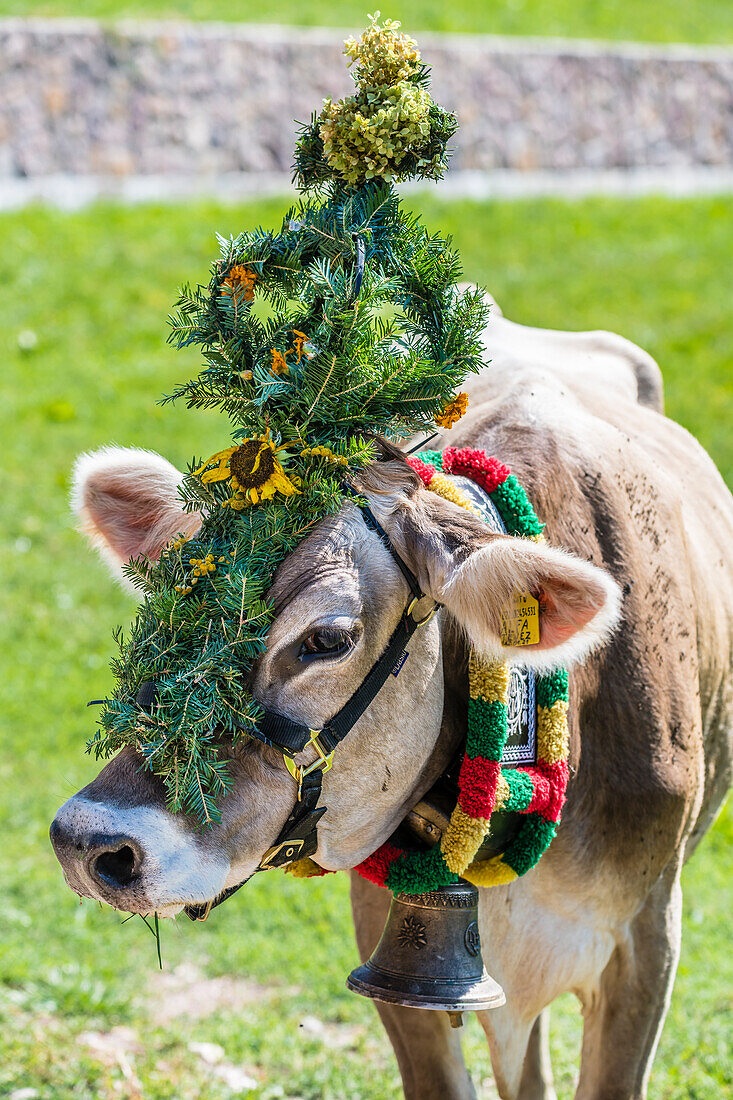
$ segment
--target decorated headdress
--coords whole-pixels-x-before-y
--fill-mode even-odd
[[[202,824],[216,819],[230,779],[222,743],[238,741],[256,726],[259,710],[247,687],[251,665],[262,652],[273,615],[267,594],[277,567],[319,521],[339,510],[349,489],[350,476],[374,459],[374,437],[397,439],[450,424],[465,410],[466,397],[457,393],[468,371],[479,370],[486,309],[481,291],[457,291],[460,263],[448,240],[429,233],[418,218],[402,209],[393,181],[440,178],[447,164],[447,143],[456,130],[455,117],[431,101],[428,70],[413,41],[399,32],[399,24],[374,18],[360,40],[346,42],[356,84],[354,95],[325,105],[301,131],[295,153],[294,180],[305,197],[286,214],[278,232],[258,228],[224,241],[207,286],[183,287],[172,318],[170,340],[178,346],[200,345],[205,365],[198,376],[178,387],[165,401],[184,400],[190,408],[222,408],[233,422],[231,442],[209,458],[192,462],[180,490],[185,509],[204,515],[198,534],[169,542],[157,563],[131,561],[126,571],[145,596],[113,667],[118,681],[90,746],[99,757],[133,745],[149,769],[164,780],[170,810],[191,812]],[[157,705],[146,706],[140,690],[154,682]]]

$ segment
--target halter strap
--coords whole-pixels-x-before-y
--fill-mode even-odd
[[[318,806],[321,793],[323,772],[330,767],[334,750],[341,743],[375,698],[391,673],[397,674],[405,657],[407,644],[415,631],[431,619],[440,606],[422,591],[418,579],[393,546],[387,534],[366,505],[358,504],[367,527],[375,532],[398,566],[408,585],[412,597],[382,653],[354,693],[321,730],[314,730],[272,710],[265,708],[256,728],[246,727],[247,734],[281,751],[288,769],[298,782],[298,799],[274,843],[264,855],[257,870],[265,870],[282,866],[314,854],[317,848],[317,825],[327,808]],[[190,905],[184,910],[192,920],[205,920],[211,910],[238,890],[242,883],[222,892],[217,898],[203,906]],[[316,748],[318,759],[309,767],[299,768],[291,759],[310,745]],[[418,605],[429,598],[430,604],[427,613],[418,618]]]
[[[359,505],[367,527],[376,533],[400,569],[413,597],[392,634],[383,653],[370,670],[360,685],[339,711],[318,731],[269,709],[265,708],[256,728],[244,727],[250,735],[291,757],[305,749],[313,740],[315,733],[326,754],[331,753],[347,735],[378,693],[404,653],[407,644],[414,631],[432,616],[438,606],[433,600],[426,618],[417,618],[414,613],[418,604],[428,598],[421,588],[418,579],[393,546],[387,534],[366,505]]]

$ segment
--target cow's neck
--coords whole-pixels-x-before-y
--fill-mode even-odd
[[[424,773],[432,777],[430,788],[417,802],[405,819],[404,826],[414,837],[430,844],[438,843],[441,831],[447,826],[454,797],[451,793],[464,751],[467,731],[468,691],[468,650],[461,631],[447,617],[441,628],[443,655],[444,689],[443,717],[440,732]]]

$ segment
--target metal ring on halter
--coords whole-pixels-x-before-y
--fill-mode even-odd
[[[311,737],[305,747],[313,746],[317,754],[317,760],[307,766],[298,765],[292,757],[284,755],[284,761],[288,771],[298,784],[297,800],[301,801],[302,783],[303,778],[318,769],[324,772],[330,768],[333,760],[333,750],[329,753],[322,747],[318,739],[323,730],[310,730]]]
[[[430,598],[426,595],[419,597],[414,597],[411,601],[406,610],[406,614],[411,616],[418,627],[426,625],[434,616],[439,609],[441,605],[435,602],[433,602],[431,607],[426,615],[421,619],[417,620],[413,614],[414,607],[423,599]]]

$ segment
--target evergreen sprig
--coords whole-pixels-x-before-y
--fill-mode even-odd
[[[203,360],[201,372],[161,400],[182,400],[189,408],[219,408],[232,420],[233,444],[206,461],[193,461],[180,490],[184,510],[203,514],[203,524],[194,538],[172,540],[156,562],[130,561],[126,574],[141,590],[143,601],[113,667],[118,682],[89,748],[101,757],[132,744],[148,769],[163,779],[170,809],[192,814],[202,825],[219,819],[221,801],[231,782],[228,764],[233,745],[255,727],[260,711],[249,689],[252,664],[264,651],[273,610],[267,596],[276,568],[322,518],[336,513],[344,502],[343,479],[372,461],[374,436],[399,439],[424,429],[429,431],[468,373],[480,369],[486,310],[481,292],[457,290],[461,262],[447,240],[429,232],[417,217],[404,211],[391,183],[392,169],[370,179],[365,159],[356,184],[308,159],[314,147],[302,138],[297,148],[303,183],[320,184],[317,195],[305,196],[287,212],[278,231],[260,228],[220,241],[208,286],[183,287],[170,318],[170,341],[179,347],[199,346]],[[350,44],[360,84],[370,80],[374,95],[390,89],[373,71],[376,57],[427,93],[428,70],[393,23],[380,27],[374,19],[366,47]],[[424,150],[407,150],[398,174],[425,175]],[[141,683],[156,683],[156,703],[147,711],[134,701]],[[431,129],[435,164],[444,162],[445,142],[437,138]]]

